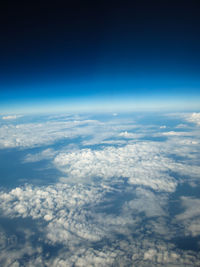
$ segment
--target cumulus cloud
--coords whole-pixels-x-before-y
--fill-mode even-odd
[[[172,166],[172,161],[161,154],[160,151],[159,144],[155,142],[141,142],[137,144],[128,145],[121,147],[109,147],[99,150],[84,149],[70,153],[62,153],[56,156],[54,163],[57,167],[71,177],[85,179],[92,177],[99,177],[103,179],[119,178],[121,177],[128,178],[130,184],[143,185],[159,191],[167,191],[171,192],[175,190],[176,186],[176,181],[168,173],[170,164]]]
[[[128,201],[124,200],[121,211],[119,207],[116,215],[109,212],[100,212],[108,200],[107,194],[117,189],[113,187],[100,184],[87,186],[82,184],[70,185],[57,183],[53,185],[40,187],[26,186],[23,188],[16,188],[8,192],[1,192],[0,196],[1,206],[4,215],[11,217],[26,218],[30,217],[38,220],[44,220],[38,226],[40,241],[38,247],[31,243],[31,237],[34,233],[26,234],[25,243],[19,245],[14,249],[10,249],[6,248],[0,255],[0,262],[6,266],[19,266],[23,263],[23,259],[26,254],[26,266],[118,266],[127,266],[131,265],[144,266],[181,266],[187,263],[187,266],[197,266],[200,262],[200,255],[178,249],[173,244],[164,241],[159,238],[161,231],[155,231],[153,237],[148,237],[148,233],[152,228],[153,232],[155,228],[164,224],[158,220],[155,227],[155,217],[164,219],[167,214],[164,208],[166,204],[165,195],[156,195],[151,191],[140,187],[136,189],[135,198]],[[42,239],[44,243],[54,246],[57,250],[57,244],[63,244],[55,255],[50,257],[43,252]],[[152,220],[154,227],[151,226],[151,222],[144,224],[141,214],[143,211],[148,219]],[[148,231],[146,234],[140,234],[146,231],[144,228],[145,224]],[[123,238],[118,237],[119,234],[123,235]]]
[[[76,236],[78,241],[81,237],[87,240],[98,240],[102,236],[101,230],[87,222],[86,215],[87,207],[85,211],[84,208],[89,205],[92,207],[100,201],[106,190],[98,189],[97,187],[87,188],[82,185],[78,185],[70,186],[66,184],[57,184],[54,186],[50,186],[41,188],[28,186],[24,188],[16,188],[7,193],[2,193],[0,197],[2,210],[6,216],[15,217],[20,217],[24,218],[31,217],[34,219],[42,219],[48,223],[47,228],[48,233],[47,236],[51,242],[66,242],[74,236]]]
[[[128,230],[127,225],[134,225],[137,221],[132,218],[129,213],[124,211],[113,216],[109,214],[100,212],[102,206],[107,200],[106,194],[112,192],[112,188],[107,186],[95,185],[88,186],[79,184],[74,185],[61,184],[59,183],[54,185],[43,187],[35,187],[27,186],[23,188],[16,188],[6,193],[1,193],[0,197],[1,207],[3,214],[12,218],[26,218],[30,217],[34,219],[45,221],[45,228],[41,230],[45,235],[45,242],[55,245],[60,244],[67,246],[70,244],[70,248],[82,245],[86,246],[93,242],[97,242],[105,238],[112,237],[114,232],[117,232],[125,234]]]
[[[187,114],[185,117],[187,121],[192,122],[198,125],[200,125],[200,113],[195,112],[193,113]]]
[[[200,224],[199,199],[191,197],[181,197],[183,212],[171,218],[168,210],[169,198],[170,194],[175,192],[178,183],[195,181],[199,179],[200,168],[198,163],[200,143],[198,135],[194,128],[188,134],[184,132],[169,131],[165,133],[165,141],[145,141],[139,138],[162,136],[163,126],[146,127],[139,126],[130,121],[118,121],[100,122],[95,120],[68,118],[52,117],[50,121],[39,123],[19,124],[15,125],[11,124],[0,126],[0,141],[1,147],[31,147],[50,144],[65,138],[83,137],[80,142],[83,147],[76,145],[59,148],[45,148],[36,153],[30,153],[25,156],[24,162],[36,162],[47,158],[53,165],[64,173],[57,183],[40,187],[28,185],[0,192],[0,204],[2,216],[12,219],[30,220],[35,227],[30,226],[32,233],[26,234],[22,224],[25,237],[24,243],[10,249],[5,247],[5,233],[0,234],[0,245],[5,249],[0,254],[0,264],[6,266],[61,266],[186,266],[200,266],[200,252],[185,251],[177,248],[171,242],[179,224],[184,230],[184,234],[196,237],[200,234]],[[49,256],[45,251],[46,246],[51,247],[55,254]],[[38,245],[33,242],[33,236]]]

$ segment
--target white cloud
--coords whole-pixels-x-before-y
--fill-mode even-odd
[[[193,131],[187,132],[182,132],[172,131],[161,133],[154,131],[160,129],[150,126],[152,125],[139,125],[135,123],[135,121],[128,119],[117,119],[117,117],[113,117],[112,120],[102,122],[81,117],[72,117],[64,115],[46,118],[50,121],[45,120],[41,122],[17,124],[17,125],[10,123],[6,125],[2,125],[0,128],[0,148],[13,147],[22,147],[26,148],[31,147],[52,144],[62,139],[68,139],[80,137],[82,138],[82,145],[87,146],[98,144],[107,144],[115,142],[116,145],[120,145],[123,142],[132,142],[132,140],[138,140],[146,136],[153,137],[161,136],[174,137],[186,136],[191,137],[198,136],[198,133]],[[187,120],[197,120],[199,113],[192,113],[194,114],[181,115]],[[163,125],[159,128],[164,129],[166,125]],[[127,140],[120,140],[123,138]],[[178,117],[181,117],[180,113]]]
[[[35,162],[40,161],[46,159],[44,160],[48,159],[52,159],[55,156],[56,152],[52,149],[48,148],[50,149],[46,149],[38,153],[32,154],[30,154],[30,153],[25,156],[24,161],[25,162]]]
[[[129,138],[132,139],[136,137],[138,137],[138,135],[136,134],[130,133],[126,131],[125,132],[121,132],[119,135],[119,137]]]
[[[168,235],[167,224],[165,217],[168,218],[168,214],[165,210],[167,193],[157,194],[143,188],[136,188],[136,197],[128,201],[124,200],[122,208],[118,208],[117,213],[104,212],[100,212],[101,208],[105,208],[109,200],[106,195],[116,189],[109,183],[110,187],[105,184],[94,183],[89,185],[78,184],[72,185],[61,183],[48,186],[36,187],[27,185],[23,188],[16,188],[7,193],[1,192],[0,197],[1,207],[3,214],[9,217],[17,217],[37,219],[38,225],[38,231],[42,233],[39,244],[46,243],[53,246],[59,244],[63,245],[55,255],[47,258],[43,253],[42,247],[35,247],[35,244],[30,243],[32,235],[37,236],[35,233],[27,234],[26,244],[22,244],[11,250],[6,250],[0,254],[0,262],[7,266],[10,264],[16,265],[21,263],[24,255],[29,255],[25,266],[114,266],[127,266],[132,264],[139,266],[171,266],[180,264],[190,266],[198,266],[200,259],[199,254],[192,254],[192,252],[182,251],[177,249],[169,242],[161,241],[159,237]],[[150,220],[144,223],[140,212],[145,212],[145,219]],[[118,238],[116,234],[122,234],[124,238]],[[133,188],[127,187],[128,192],[132,192]],[[148,232],[152,232],[153,238],[148,236]],[[113,204],[114,199],[109,199]],[[109,246],[106,240],[109,240]],[[39,223],[42,219],[43,223]],[[163,225],[165,229],[161,229]]]
[[[49,121],[45,120],[40,123],[26,123],[14,125],[15,124],[2,125],[0,128],[0,148],[15,147],[22,147],[26,148],[45,145],[52,144],[62,139],[68,139],[80,137],[83,139],[82,144],[85,145],[91,145],[103,143],[103,141],[107,141],[112,138],[117,136],[121,131],[126,130],[132,129],[136,127],[131,121],[115,121],[101,122],[96,120],[92,120],[84,119],[77,120],[58,118],[59,119],[53,118]]]
[[[200,113],[195,112],[193,113],[187,114],[185,117],[187,121],[195,123],[198,125],[200,125]]]
[[[199,198],[185,197],[181,197],[182,206],[183,206],[185,210],[183,213],[179,214],[176,216],[176,220],[180,222],[179,223],[183,224],[185,228],[185,234],[188,235],[196,236],[200,235],[200,200]]]
[[[2,119],[5,120],[14,120],[18,118],[22,117],[22,115],[6,115],[8,116],[3,116]]]
[[[149,239],[143,238],[142,240],[138,240],[130,237],[128,240],[121,240],[113,241],[111,246],[105,245],[102,249],[86,248],[76,248],[70,251],[71,255],[66,252],[61,253],[57,258],[50,262],[49,262],[51,266],[95,266],[97,267],[102,266],[139,266],[143,267],[168,266],[188,266],[195,267],[199,266],[200,261],[199,254],[196,255],[190,251],[181,251],[174,248],[173,244],[164,242],[159,240]]]
[[[5,266],[21,266],[23,257],[29,255],[26,266],[142,266],[200,266],[200,256],[199,252],[185,251],[176,248],[170,241],[177,229],[170,220],[167,208],[169,194],[174,192],[179,181],[173,177],[174,173],[179,174],[180,183],[184,180],[191,181],[191,177],[195,179],[199,179],[200,168],[198,164],[199,141],[197,132],[191,131],[189,136],[174,133],[167,135],[167,141],[161,142],[143,141],[137,140],[145,135],[155,136],[155,128],[142,127],[138,130],[132,122],[113,122],[103,123],[96,121],[75,119],[68,121],[64,116],[61,123],[56,116],[56,121],[40,123],[13,125],[5,125],[0,128],[0,141],[1,147],[16,147],[29,147],[53,143],[63,138],[83,137],[82,145],[103,144],[114,144],[115,146],[102,146],[98,149],[79,149],[76,145],[56,151],[48,148],[38,153],[25,155],[25,162],[34,162],[45,159],[53,161],[55,167],[63,172],[63,176],[58,183],[46,186],[30,186],[18,187],[6,192],[0,191],[0,203],[2,215],[8,218],[31,218],[37,229],[37,233],[33,231],[32,237],[39,236],[38,248],[31,241],[31,237],[26,236],[26,243],[10,250],[6,248],[0,255],[0,265]],[[200,234],[200,224],[199,199],[184,197],[180,198],[185,211],[175,217],[174,222],[180,224],[184,229],[186,235],[196,236]],[[56,253],[47,257],[42,249],[42,244],[49,245],[56,249]],[[0,244],[4,244],[5,238],[1,234]],[[171,154],[177,156],[178,160],[172,157]],[[127,179],[129,184],[123,183]]]
[[[73,138],[80,136],[84,137],[86,135],[91,132],[91,125],[95,125],[99,123],[95,121],[91,121],[85,120],[87,121],[70,121],[64,122],[56,121],[52,121],[40,123],[32,123],[12,125],[3,125],[0,129],[0,148],[11,147],[28,147],[41,146],[47,144],[51,144],[61,139],[68,138],[68,139]]]
[[[167,215],[167,213],[163,208],[165,205],[166,207],[166,199],[162,198],[159,194],[159,196],[153,193],[152,191],[141,188],[137,188],[136,191],[136,199],[134,199],[126,203],[126,205],[124,205],[124,209],[129,210],[129,212],[133,211],[134,213],[135,209],[137,212],[144,212],[146,217],[149,218],[154,217],[158,217]]]
[[[169,132],[163,132],[162,135],[171,136],[192,136],[193,134],[194,133],[186,132],[182,132],[178,131],[180,132],[171,131]]]
[[[24,266],[23,261],[23,259],[26,259],[26,266],[42,266],[46,265],[42,258],[41,255],[43,251],[42,250],[41,244],[37,244],[33,245],[30,241],[31,237],[32,239],[34,233],[32,233],[27,229],[23,229],[23,241],[16,236],[9,236],[7,235],[7,231],[4,233],[5,237],[5,246],[1,247],[0,254],[0,265],[5,267],[9,266],[16,267]]]
[[[99,150],[84,149],[70,153],[62,153],[57,156],[54,161],[56,167],[63,171],[70,177],[82,179],[86,179],[93,177],[99,177],[103,179],[120,178],[128,178],[130,184],[142,185],[150,187],[155,190],[162,191],[167,191],[171,192],[175,190],[176,186],[176,181],[167,173],[173,161],[165,157],[161,154],[160,147],[157,142],[141,142],[137,144],[127,145],[123,147],[109,147]]]
[[[100,229],[94,225],[90,225],[87,221],[85,216],[87,211],[84,207],[88,205],[95,206],[101,199],[107,190],[101,191],[103,190],[96,187],[86,188],[86,186],[80,185],[75,186],[63,184],[57,184],[53,186],[41,187],[42,188],[27,186],[24,189],[19,187],[12,190],[8,193],[3,193],[0,195],[1,207],[6,216],[15,217],[31,217],[34,219],[42,219],[48,223],[47,228],[47,238],[52,242],[67,242],[75,235],[78,239],[83,238],[87,240],[98,240],[103,235]]]

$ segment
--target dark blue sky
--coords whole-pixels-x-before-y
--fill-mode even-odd
[[[164,1],[70,1],[62,1],[52,2],[48,1],[34,2],[29,1],[1,4],[0,22],[1,26],[0,33],[1,38],[0,47],[0,98],[1,112],[25,109],[32,105],[48,107],[57,106],[77,106],[95,104],[103,105],[115,103],[116,108],[120,104],[132,106],[136,103],[141,103],[141,107],[174,102],[174,107],[196,109],[200,107],[200,43],[200,1]]]

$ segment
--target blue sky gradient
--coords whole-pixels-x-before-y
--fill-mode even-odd
[[[98,107],[99,111],[102,109],[117,111],[123,109],[126,111],[138,109],[163,109],[182,110],[195,110],[200,108],[200,81],[194,77],[178,77],[158,75],[157,77],[146,75],[138,77],[138,76],[119,75],[107,77],[105,76],[94,77],[85,79],[81,78],[73,81],[58,80],[49,78],[49,80],[21,83],[14,85],[7,85],[6,90],[1,90],[1,106],[2,112],[18,112],[43,111],[52,111],[50,110],[69,111],[90,109],[94,110]]]
[[[84,109],[115,110],[119,109],[131,110],[148,108],[153,109],[195,110],[200,109],[200,30],[199,6],[196,1],[186,2],[188,1],[177,2],[164,1],[151,4],[147,1],[130,3],[132,1],[116,2],[114,6],[111,0],[100,4],[83,3],[56,6],[51,3],[39,6],[32,4],[2,6],[2,21],[4,26],[0,33],[3,38],[0,47],[1,62],[0,67],[0,113],[6,113],[31,111],[72,110]]]

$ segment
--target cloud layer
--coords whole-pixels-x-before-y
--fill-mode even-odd
[[[8,121],[0,126],[0,143],[1,149],[8,147],[12,148],[16,147],[26,149],[20,164],[26,164],[32,162],[43,164],[42,160],[47,160],[49,165],[61,171],[63,175],[53,184],[35,186],[30,183],[11,189],[0,190],[0,204],[2,217],[15,227],[11,230],[0,227],[0,265],[7,266],[128,266],[200,266],[200,252],[182,249],[175,243],[174,238],[200,238],[200,202],[198,196],[184,195],[190,193],[190,187],[198,188],[200,181],[199,153],[200,145],[198,127],[198,113],[179,115],[179,119],[184,117],[184,125],[181,120],[171,128],[164,120],[155,125],[142,125],[129,119],[112,119],[108,121],[99,121],[94,119],[65,117],[54,116],[40,122],[15,124]],[[54,145],[60,140],[71,140],[78,137],[78,141],[60,146]],[[175,191],[185,184],[189,190],[180,194]],[[175,203],[179,204],[178,212],[173,210]],[[15,237],[17,244],[10,243],[11,237]],[[191,125],[186,122],[196,122]],[[34,146],[38,148],[31,151]]]
[[[111,266],[128,266],[133,264],[139,266],[166,266],[170,265],[181,266],[187,262],[188,266],[197,266],[200,262],[200,255],[190,252],[178,250],[172,243],[162,241],[163,238],[170,237],[173,230],[164,225],[163,220],[167,221],[169,217],[166,207],[167,203],[167,197],[166,193],[157,195],[150,190],[139,187],[135,191],[129,187],[119,190],[119,193],[127,194],[126,190],[133,192],[132,199],[122,201],[122,205],[118,205],[117,210],[113,213],[109,212],[111,204],[117,203],[118,195],[114,196],[115,186],[110,184],[109,187],[104,184],[100,184],[87,186],[82,184],[70,185],[58,183],[50,186],[36,187],[26,186],[23,188],[16,188],[6,193],[1,193],[0,198],[3,214],[12,218],[32,218],[38,224],[38,228],[40,239],[37,243],[36,247],[31,244],[31,237],[36,234],[27,232],[26,237],[26,246],[18,245],[16,250],[6,248],[0,257],[0,262],[5,264],[5,266],[20,266],[20,261],[25,255],[29,254],[29,260],[27,266],[37,265],[38,266]],[[57,246],[62,245],[56,257],[48,257],[43,251],[42,241],[57,250]],[[145,217],[141,216],[144,212]],[[143,220],[147,220],[145,224]]]
[[[54,161],[55,165],[73,179],[79,178],[80,179],[88,179],[92,177],[99,177],[103,179],[120,178],[128,178],[130,184],[134,184],[147,186],[159,191],[167,191],[171,192],[175,190],[176,186],[176,182],[168,173],[172,161],[161,154],[159,144],[155,142],[140,142],[140,143],[116,148],[114,147],[109,147],[99,150],[84,149],[70,153],[62,153],[57,156]]]

